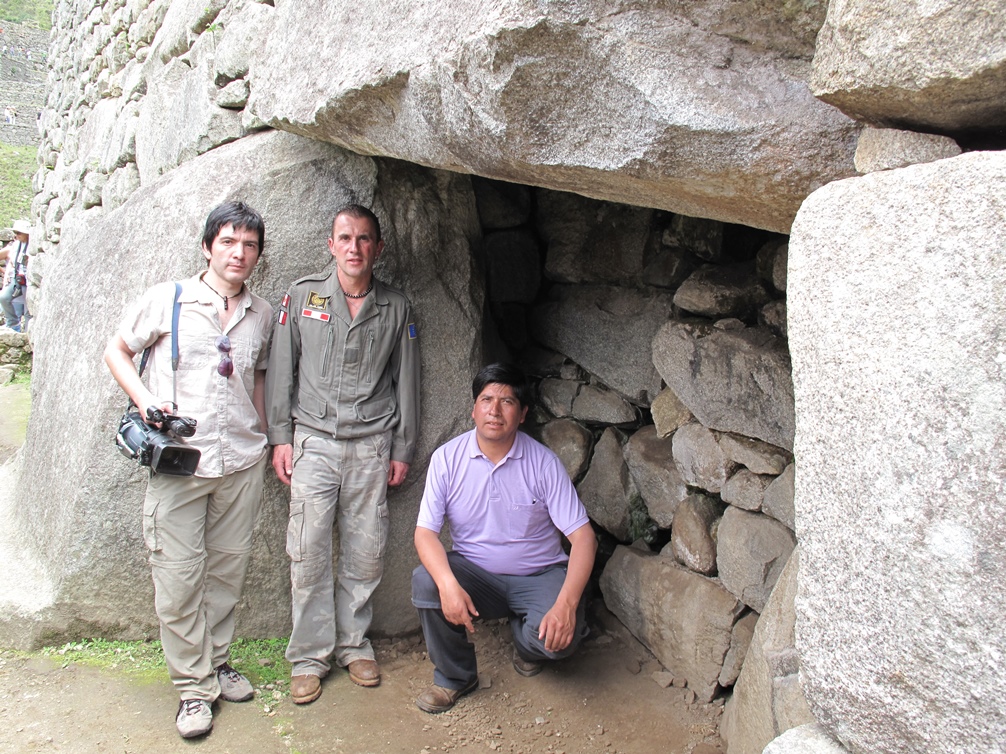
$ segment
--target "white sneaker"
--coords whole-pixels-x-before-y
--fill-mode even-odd
[[[221,691],[220,697],[229,702],[243,702],[252,699],[254,692],[252,685],[246,678],[227,663],[223,663],[215,669]]]
[[[176,726],[181,737],[187,739],[204,735],[212,731],[213,719],[211,707],[207,701],[199,699],[182,699],[180,703],[176,719]]]

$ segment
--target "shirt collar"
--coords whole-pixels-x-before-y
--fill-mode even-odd
[[[524,433],[518,430],[511,447],[500,462],[500,464],[510,458],[522,458],[525,438]],[[476,429],[470,431],[468,443],[468,454],[470,458],[482,457],[488,459],[478,445]]]
[[[183,303],[195,303],[213,305],[220,298],[201,281],[202,271],[189,278],[180,282],[182,287],[179,301]],[[246,283],[240,298],[228,297],[234,305],[255,310],[253,297]]]

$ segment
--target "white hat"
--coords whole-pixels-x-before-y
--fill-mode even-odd
[[[23,233],[27,235],[30,235],[31,228],[30,223],[26,220],[21,219],[14,222],[12,228],[13,232],[18,233]]]

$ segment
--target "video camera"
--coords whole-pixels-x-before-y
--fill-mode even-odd
[[[138,412],[127,412],[122,416],[116,438],[116,444],[122,454],[144,466],[149,466],[154,473],[176,476],[190,476],[194,474],[200,458],[200,451],[187,445],[176,438],[190,437],[194,435],[197,423],[195,419],[165,413],[151,406],[146,412],[150,421],[161,424],[161,429],[146,423]]]

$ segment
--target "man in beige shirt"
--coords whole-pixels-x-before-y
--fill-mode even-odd
[[[161,639],[169,674],[181,697],[175,723],[183,739],[204,735],[212,729],[212,705],[219,697],[235,703],[253,698],[251,684],[227,663],[234,630],[234,608],[239,601],[251,549],[252,529],[260,506],[267,448],[264,402],[264,378],[272,320],[272,307],[245,287],[264,249],[264,223],[260,215],[242,202],[228,202],[214,209],[207,218],[201,245],[208,269],[180,283],[179,356],[176,372],[172,367],[171,332],[176,284],[164,282],[147,290],[129,310],[105,350],[105,360],[114,377],[146,418],[151,408],[196,419],[196,432],[186,443],[202,453],[193,477],[151,473],[143,508],[143,535],[150,557]],[[132,363],[135,355],[150,348],[146,386]]]

